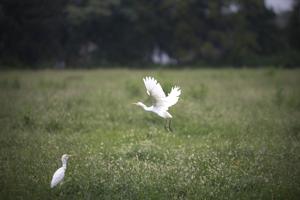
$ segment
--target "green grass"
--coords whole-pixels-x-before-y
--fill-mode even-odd
[[[1,71],[0,79],[0,199],[6,199],[299,199],[300,192],[300,71],[275,69],[254,70],[246,69],[223,69],[221,70],[168,70],[146,71],[141,70],[41,71]],[[173,116],[174,133],[169,133],[164,130],[164,121],[155,115],[144,111],[131,103],[141,100],[148,102],[142,79],[145,75],[152,75],[158,79],[164,88],[171,88],[172,84],[182,86],[182,98],[170,111]],[[61,165],[60,156],[65,153],[77,155],[70,159],[64,183],[58,187],[51,190],[50,183],[53,172]]]

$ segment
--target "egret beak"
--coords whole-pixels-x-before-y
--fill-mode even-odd
[[[134,105],[139,105],[136,103],[131,103]]]

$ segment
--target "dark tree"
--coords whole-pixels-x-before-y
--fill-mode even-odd
[[[194,64],[201,63],[217,65],[261,65],[266,64],[294,65],[298,63],[297,59],[289,59],[299,57],[300,45],[299,39],[300,31],[299,13],[300,5],[299,0],[295,4],[287,27],[279,27],[276,21],[278,17],[274,12],[266,7],[263,0],[142,0],[8,0],[0,0],[0,64],[24,66],[39,66],[46,63],[53,65],[57,62],[66,62],[70,67],[107,64],[131,64],[136,63],[140,64],[151,63],[154,50],[158,49],[177,60],[179,64]]]
[[[20,63],[31,64],[41,61],[48,60],[56,57],[63,53],[64,33],[65,35],[64,24],[65,23],[63,10],[66,2],[59,0],[44,1],[38,0],[28,0],[24,1],[20,0],[2,0],[1,7],[1,30],[0,39],[1,43],[0,48],[2,62],[13,63],[22,62]]]

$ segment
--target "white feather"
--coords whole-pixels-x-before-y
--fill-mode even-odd
[[[181,94],[181,91],[179,87],[176,86],[172,88],[170,93],[168,95],[166,99],[166,104],[167,102],[168,107],[170,107],[174,105],[178,102],[180,94]]]
[[[147,94],[150,96],[151,96],[156,99],[166,98],[164,97],[166,97],[164,92],[161,86],[154,78],[150,77],[147,77],[143,79],[145,86],[147,90]]]
[[[67,154],[64,154],[61,159],[62,163],[62,167],[61,167],[55,171],[55,173],[53,175],[51,182],[51,188],[55,187],[57,185],[61,182],[62,182],[63,179],[65,175],[65,172],[67,168],[67,164],[68,158],[71,156]]]
[[[62,167],[58,169],[57,169],[53,176],[51,183],[51,188],[53,188],[54,187],[62,181],[64,177],[66,168]]]
[[[172,88],[168,96],[166,96],[160,84],[152,77],[146,77],[143,79],[147,92],[147,94],[155,100],[153,101],[155,101],[153,105],[149,107],[146,106],[142,103],[140,102],[136,104],[142,107],[147,111],[151,111],[155,113],[164,118],[172,118],[171,114],[167,112],[169,108],[177,103],[181,92],[180,88],[176,86]]]

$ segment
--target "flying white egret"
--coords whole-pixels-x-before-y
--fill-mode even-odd
[[[166,96],[160,84],[152,77],[145,77],[143,79],[147,92],[148,95],[154,99],[154,103],[153,105],[149,107],[144,104],[141,102],[133,103],[143,108],[146,111],[150,111],[155,113],[166,120],[165,128],[170,131],[172,131],[171,126],[171,120],[172,116],[168,111],[169,108],[177,103],[181,92],[180,88],[177,86],[172,87],[170,93]]]
[[[52,178],[51,183],[51,188],[55,187],[58,184],[63,180],[67,166],[67,162],[69,157],[71,157],[71,155],[65,154],[64,154],[61,159],[62,163],[62,167],[61,167],[55,171],[55,172]]]

